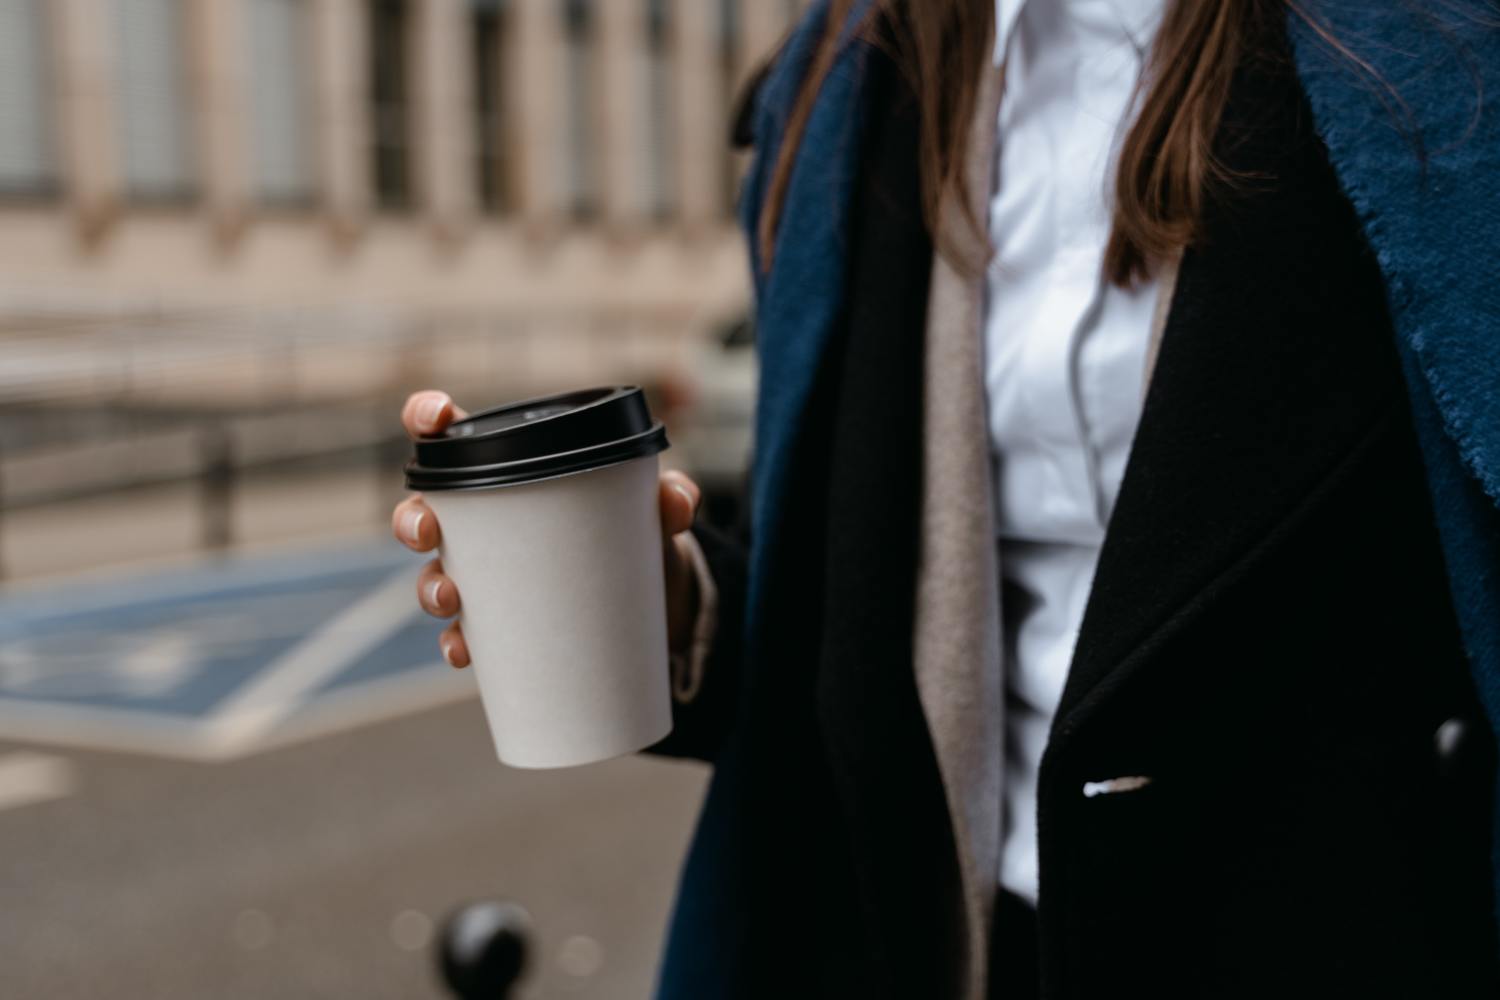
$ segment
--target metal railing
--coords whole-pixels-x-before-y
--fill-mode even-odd
[[[195,486],[199,547],[215,551],[235,545],[233,509],[241,485],[265,474],[341,468],[370,470],[372,484],[396,500],[402,491],[399,470],[409,447],[398,421],[400,405],[413,389],[438,385],[479,405],[587,382],[626,380],[651,384],[683,369],[700,337],[686,312],[667,310],[627,316],[571,312],[505,318],[459,315],[412,317],[383,313],[264,313],[251,316],[210,312],[84,317],[46,315],[0,324],[0,518],[28,508],[172,484]],[[0,550],[0,577],[7,575],[5,553]]]

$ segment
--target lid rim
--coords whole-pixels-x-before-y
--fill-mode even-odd
[[[668,446],[663,424],[653,418],[639,385],[608,385],[515,401],[486,409],[453,422],[435,435],[417,438],[404,469],[406,488],[436,490],[519,484],[586,470],[660,452]]]
[[[513,478],[483,478],[439,484],[425,484],[409,487],[423,492],[446,493],[500,489],[538,484],[608,469],[634,461],[653,457],[665,448],[659,450],[620,456],[584,466],[554,469],[539,475]]]
[[[413,458],[406,467],[426,473],[458,475],[469,472],[479,473],[509,467],[522,467],[533,464],[551,462],[564,462],[575,456],[591,454],[603,449],[618,446],[622,447],[646,440],[659,432],[664,432],[664,426],[658,420],[645,430],[630,436],[559,452],[511,460],[506,462],[489,463],[467,466],[456,466],[438,467],[422,466]]]
[[[491,486],[518,485],[601,468],[637,458],[649,457],[664,451],[669,445],[663,425],[658,420],[647,430],[635,435],[569,451],[498,463],[445,468],[423,467],[411,459],[403,469],[408,489],[445,490]]]

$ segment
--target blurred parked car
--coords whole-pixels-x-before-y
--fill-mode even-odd
[[[676,462],[695,476],[704,492],[703,517],[718,527],[733,528],[739,515],[752,441],[757,372],[754,351],[754,322],[747,314],[721,325],[711,337],[705,338],[694,359],[688,396],[673,442],[677,451]]]

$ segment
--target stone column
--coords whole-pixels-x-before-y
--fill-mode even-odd
[[[186,38],[198,173],[204,208],[216,239],[223,245],[232,245],[244,231],[250,212],[249,139],[246,133],[249,110],[246,73],[247,31],[245,0],[197,0],[187,6]]]
[[[340,246],[347,246],[356,238],[369,213],[372,182],[369,107],[368,27],[365,0],[314,0],[313,21],[317,153],[319,164],[319,194],[331,235]]]
[[[781,0],[770,2],[763,0],[742,0],[740,7],[740,31],[736,53],[734,92],[731,96],[731,113],[738,110],[738,102],[751,75],[762,66],[790,27],[791,7]],[[741,179],[750,162],[750,153],[738,152],[734,157],[736,183]]]
[[[603,164],[601,175],[604,216],[610,226],[619,230],[634,230],[644,224],[649,208],[645,201],[648,189],[646,146],[642,139],[649,129],[646,81],[647,63],[646,0],[602,0],[596,4],[596,41],[600,62],[599,82],[600,142]]]
[[[744,0],[740,5],[740,33],[736,58],[736,95],[745,84],[752,72],[759,68],[781,39],[789,27],[788,7],[778,0]]]
[[[472,25],[466,0],[422,0],[411,5],[414,36],[412,88],[413,162],[417,201],[437,237],[444,242],[453,241],[472,220],[476,203],[475,178]]]
[[[119,158],[117,109],[114,100],[114,58],[112,10],[105,0],[50,0],[47,6],[54,48],[57,130],[67,201],[82,241],[91,245],[102,239],[121,208],[122,187]]]
[[[725,104],[720,67],[718,5],[710,0],[671,0],[671,34],[674,62],[676,102],[679,209],[682,222],[690,233],[716,225],[724,215],[724,164],[728,142]]]
[[[506,77],[503,88],[506,120],[511,123],[509,139],[513,147],[519,209],[527,228],[534,234],[546,233],[558,225],[563,211],[561,175],[566,166],[560,161],[566,109],[564,100],[562,6],[559,0],[513,0],[511,29],[507,34],[508,58],[504,59]]]

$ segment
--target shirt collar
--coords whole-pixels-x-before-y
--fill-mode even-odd
[[[997,66],[1003,63],[1011,35],[1027,0],[996,0],[993,62]]]
[[[1112,9],[1112,13],[1118,17],[1122,32],[1138,41],[1147,41],[1155,33],[1165,5],[1163,0],[1102,0],[1102,5]],[[1002,64],[1021,15],[1028,2],[1041,2],[1079,5],[1080,0],[996,0],[993,62],[997,66]],[[1101,5],[1098,1],[1091,6]]]

